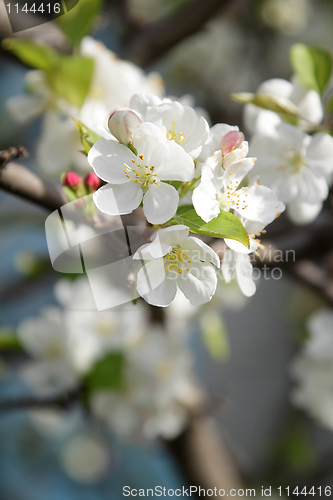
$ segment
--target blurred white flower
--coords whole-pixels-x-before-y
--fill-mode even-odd
[[[107,129],[107,120],[110,113],[113,109],[121,107],[128,107],[131,96],[136,93],[141,92],[147,94],[151,94],[162,97],[164,93],[164,86],[163,81],[157,73],[153,73],[146,75],[142,69],[132,63],[118,59],[117,56],[108,49],[100,42],[95,40],[91,37],[84,37],[80,46],[80,53],[85,56],[90,57],[94,60],[95,66],[91,87],[87,97],[80,111],[78,118],[89,127],[104,136]]]
[[[94,59],[94,70],[90,88],[83,104],[80,109],[55,94],[48,84],[45,73],[39,70],[29,71],[26,77],[26,86],[28,94],[11,98],[7,104],[7,109],[12,118],[22,124],[27,123],[43,114],[42,133],[37,145],[37,155],[38,167],[47,174],[57,176],[63,171],[76,168],[83,172],[89,171],[89,167],[83,154],[79,152],[82,148],[76,126],[71,118],[76,118],[102,136],[108,138],[112,137],[107,127],[107,122],[111,111],[117,107],[128,107],[131,96],[136,92],[140,92],[157,95],[162,97],[164,93],[164,85],[162,79],[155,73],[146,75],[143,70],[131,63],[119,59],[99,41],[88,36],[83,38],[79,50],[79,54]]]
[[[311,315],[307,323],[307,330],[309,334],[309,338],[305,340],[305,344],[293,360],[290,367],[291,376],[297,385],[292,389],[291,396],[291,401],[295,406],[308,412],[313,418],[326,427],[333,430],[333,310],[321,310]]]
[[[315,219],[322,208],[323,202],[328,197],[328,186],[332,185],[333,167],[333,138],[327,133],[319,132],[311,136],[303,132],[290,124],[280,123],[275,129],[268,134],[255,134],[251,141],[250,148],[250,153],[257,156],[257,160],[255,166],[250,174],[250,180],[254,181],[256,176],[260,175],[260,181],[265,185],[270,187],[281,201],[287,205],[287,214],[295,224],[304,224],[309,223]]]
[[[92,407],[94,414],[106,422],[121,435],[131,437],[137,436],[140,432],[150,438],[160,436],[171,439],[180,433],[186,422],[189,409],[197,405],[201,400],[201,394],[193,378],[191,357],[183,337],[171,336],[157,329],[151,329],[142,339],[139,345],[126,356],[124,388],[118,391],[100,391],[95,393],[92,402]]]
[[[311,126],[320,124],[324,116],[320,95],[314,90],[305,89],[299,82],[295,76],[291,82],[278,78],[271,79],[264,82],[259,86],[256,92],[258,94],[263,94],[271,96],[275,102],[283,107],[291,110],[298,115],[300,121],[299,126],[304,127]],[[275,112],[261,108],[253,104],[246,104],[244,108],[244,125],[248,132],[252,134],[257,133],[262,133],[266,134],[270,131],[274,131],[275,126],[281,123],[281,119]]]
[[[179,195],[173,186],[163,181],[177,180],[182,181],[190,181],[194,174],[194,165],[190,156],[177,144],[173,141],[168,141],[162,131],[155,125],[151,123],[142,123],[134,130],[132,139],[133,145],[137,151],[137,156],[126,146],[115,141],[102,139],[96,142],[89,152],[88,160],[97,175],[102,179],[111,184],[111,188],[107,184],[94,193],[94,202],[99,210],[111,215],[128,214],[138,207],[143,199],[143,211],[148,221],[153,224],[159,224],[167,222],[176,212],[178,205]]]
[[[217,281],[215,268],[220,268],[220,261],[216,253],[207,245],[196,237],[188,237],[189,227],[178,225],[165,228],[158,231],[151,238],[152,242],[142,246],[134,255],[134,259],[147,261],[137,274],[137,291],[149,304],[164,307],[168,306],[174,300],[178,286],[192,305],[200,305],[210,301],[216,290]]]
[[[73,479],[81,483],[88,484],[99,482],[107,475],[111,460],[110,452],[105,441],[102,436],[91,431],[86,431],[70,437],[63,445],[60,451],[60,462],[65,472]]]

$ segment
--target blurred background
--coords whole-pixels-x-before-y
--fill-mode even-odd
[[[333,486],[333,434],[290,404],[290,361],[299,350],[305,335],[305,321],[312,312],[329,304],[323,297],[285,271],[282,278],[257,281],[257,294],[248,298],[226,288],[224,300],[214,306],[219,315],[224,347],[219,359],[212,357],[204,344],[199,314],[190,321],[189,345],[194,357],[194,370],[208,398],[206,414],[212,417],[229,458],[245,486],[259,489],[262,485],[276,487]],[[206,22],[199,26],[191,18],[193,0],[105,0],[91,32],[92,36],[103,43],[117,55],[142,67],[146,72],[158,72],[164,81],[166,95],[176,96],[207,111],[211,124],[219,122],[237,125],[243,130],[242,106],[229,98],[231,93],[254,92],[262,81],[275,77],[289,79],[292,73],[289,60],[289,48],[296,42],[329,48],[333,47],[333,3],[329,0],[238,0],[216,2]],[[163,440],[122,439],[113,432],[104,430],[79,408],[73,405],[70,429],[56,438],[51,432],[42,432],[27,410],[0,412],[0,500],[98,500],[122,498],[122,487],[127,484],[132,488],[153,488],[156,484],[177,489],[188,482],[173,445]],[[55,304],[54,285],[61,276],[53,270],[49,261],[44,226],[46,215],[40,208],[0,191],[0,325],[3,334],[14,331],[25,317],[38,315],[43,306]],[[8,114],[6,104],[8,99],[23,93],[25,76],[28,69],[6,50],[0,49],[0,150],[17,145],[25,146],[30,156],[23,163],[36,171],[35,151],[36,142],[41,132],[41,120],[20,126]],[[21,353],[4,351],[1,355],[0,399],[24,396],[28,392],[18,374],[22,363]],[[142,36],[153,26],[172,19],[168,31],[179,30],[179,38],[165,46],[157,40],[154,51],[132,46],[139,30]],[[57,30],[52,21],[19,34],[47,39]],[[0,39],[11,35],[3,6],[0,5]],[[179,22],[177,15],[185,8],[188,15]],[[183,29],[193,23],[193,29]]]

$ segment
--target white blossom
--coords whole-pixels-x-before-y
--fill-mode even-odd
[[[151,123],[141,123],[133,133],[133,145],[137,152],[137,155],[124,145],[111,140],[101,139],[94,144],[88,155],[88,161],[100,178],[111,184],[111,188],[107,185],[100,188],[94,195],[94,201],[98,209],[110,215],[115,215],[131,213],[143,200],[143,211],[148,221],[153,224],[159,224],[167,222],[177,211],[179,196],[175,188],[164,181],[178,180],[183,181],[190,181],[194,174],[194,164],[189,155],[177,144],[173,141],[168,141],[162,131],[155,125]]]
[[[320,124],[324,115],[321,100],[319,94],[314,90],[305,89],[294,76],[292,82],[282,79],[276,78],[265,81],[258,88],[256,94],[265,94],[272,97],[276,103],[298,115],[300,119],[300,126],[306,127]],[[281,119],[275,112],[261,108],[253,104],[246,104],[244,108],[244,124],[249,133],[266,133],[280,123]]]
[[[174,141],[184,149],[193,159],[197,158],[201,151],[202,147],[206,140],[208,135],[209,127],[207,122],[203,116],[198,116],[196,112],[192,107],[183,105],[178,101],[170,102],[166,99],[160,102],[155,98],[149,96],[137,94],[132,97],[130,105],[135,110],[141,113],[142,119],[146,121],[161,125],[168,140]]]
[[[280,123],[271,134],[256,134],[252,139],[250,146],[250,153],[256,155],[257,159],[256,165],[249,175],[252,181],[259,175],[262,183],[272,189],[280,200],[287,205],[287,214],[295,224],[305,224],[311,222],[317,217],[328,194],[328,186],[332,185],[333,165],[333,138],[327,133],[319,132],[311,136],[303,132],[290,124]]]
[[[309,334],[309,338],[305,340],[304,345],[300,351],[293,360],[291,366],[291,375],[296,384],[293,388],[291,394],[291,401],[295,406],[308,412],[313,418],[326,427],[333,430],[333,310],[321,310],[311,315],[307,323],[307,330]]]
[[[159,230],[151,237],[152,242],[142,246],[134,255],[134,259],[140,259],[147,261],[139,271],[137,277],[137,291],[149,304],[164,307],[168,306],[175,298],[178,286],[192,305],[200,305],[210,300],[215,293],[217,282],[215,269],[221,265],[216,253],[207,245],[197,238],[188,236],[189,230],[186,226],[178,225]]]
[[[188,414],[188,409],[198,404],[201,398],[200,393],[193,378],[191,357],[182,336],[171,336],[156,328],[150,330],[143,338],[141,343],[126,356],[124,389],[117,391],[99,391],[95,393],[92,402],[92,410],[95,415],[106,422],[121,435],[129,437],[143,433],[148,438],[159,436],[171,439],[177,436],[185,426]]]
[[[221,211],[232,211],[241,216],[247,219],[260,222],[265,225],[273,221],[277,214],[284,210],[284,206],[277,198],[273,191],[267,187],[256,183],[252,186],[246,187],[240,187],[241,182],[253,167],[255,160],[254,158],[243,158],[244,153],[240,148],[240,153],[237,148],[236,150],[228,153],[224,159],[220,150],[215,152],[203,165],[201,180],[199,186],[194,189],[192,199],[195,210],[202,219],[207,222],[218,216]],[[237,159],[238,155],[243,159]],[[228,155],[232,155],[230,159]]]

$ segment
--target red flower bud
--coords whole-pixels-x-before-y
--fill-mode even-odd
[[[93,172],[91,172],[87,174],[84,179],[84,183],[86,187],[89,191],[94,192],[98,189],[99,189],[101,185],[101,181],[99,177]]]
[[[62,183],[63,183],[63,185],[73,189],[77,188],[82,181],[82,179],[79,175],[74,172],[68,172],[65,176]]]
[[[236,130],[228,132],[221,140],[220,143],[219,148],[222,152],[223,156],[224,156],[233,150],[241,146],[244,140],[244,134]]]

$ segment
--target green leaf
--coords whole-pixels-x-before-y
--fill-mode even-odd
[[[84,148],[86,155],[87,155],[92,146],[102,137],[93,131],[86,126],[80,121],[74,118],[73,119],[79,131],[81,139],[81,142]]]
[[[220,314],[216,311],[209,310],[200,317],[202,338],[206,348],[212,357],[219,360],[224,360],[228,358],[230,353],[229,343],[227,338],[225,326],[222,318]]]
[[[78,196],[76,192],[71,189],[71,188],[67,186],[63,186],[63,189],[66,196],[69,202],[70,202],[74,201],[78,199]]]
[[[330,114],[331,113],[333,112],[333,93],[329,98],[327,102],[327,110]]]
[[[325,49],[322,49],[310,47],[303,44],[294,44],[290,50],[290,56],[291,64],[299,80],[306,88],[315,90],[321,95],[322,95],[330,79],[332,71],[332,57],[331,52]]]
[[[94,61],[90,58],[79,56],[60,56],[55,62],[47,71],[46,74],[48,83],[54,92],[76,106],[81,107],[88,93],[90,87],[94,69]]]
[[[251,103],[262,108],[270,110],[280,114],[289,116],[293,117],[297,117],[298,113],[297,107],[290,101],[285,100],[267,93],[259,93],[255,94],[251,93],[240,93],[236,94],[231,94],[231,98],[235,101],[244,104]]]
[[[122,387],[125,356],[121,353],[110,353],[104,358],[96,362],[91,371],[86,377],[85,380],[86,385],[89,391],[101,390],[105,389],[114,390],[118,390]]]
[[[58,17],[56,21],[63,32],[71,42],[73,46],[77,46],[85,35],[89,34],[92,30],[97,16],[100,11],[102,4],[102,0],[80,0],[80,2],[71,10],[62,16]]]
[[[250,245],[249,237],[245,228],[239,219],[234,215],[229,212],[221,211],[218,216],[208,223],[205,223],[197,214],[194,209],[192,209],[180,215],[176,214],[172,220],[168,223],[169,225],[174,223],[188,226],[191,232],[198,234],[205,235],[217,238],[229,238],[234,239],[244,244],[248,249]]]
[[[23,349],[20,342],[18,338],[12,330],[8,328],[4,328],[0,329],[0,352],[7,351],[23,351]]]
[[[36,69],[47,70],[52,66],[59,56],[57,52],[50,46],[44,43],[26,39],[14,38],[7,38],[2,41],[2,46],[5,50],[9,50],[11,52],[26,65]]]

